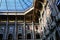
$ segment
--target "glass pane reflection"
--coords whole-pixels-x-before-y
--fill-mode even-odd
[[[33,4],[33,0],[0,0],[0,12],[7,12],[5,11],[10,12],[24,12],[24,11],[29,9],[29,7],[30,9]]]

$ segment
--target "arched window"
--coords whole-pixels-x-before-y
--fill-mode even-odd
[[[55,36],[56,34],[56,40],[60,40],[60,38],[58,32],[57,30]]]
[[[0,40],[3,40],[3,34],[0,34]]]
[[[47,0],[37,0],[43,3]]]
[[[22,34],[18,34],[18,40],[22,39]]]
[[[60,10],[60,0],[58,0],[57,5],[59,12]]]
[[[52,36],[51,40],[54,40]]]
[[[29,32],[27,35],[27,39],[31,39],[31,34]]]
[[[43,5],[40,1],[39,3],[39,0],[36,0],[35,4],[35,8],[41,10],[43,9]]]
[[[27,29],[30,30],[30,28],[31,27],[27,26]]]
[[[54,40],[52,36],[50,39],[50,40]]]
[[[42,10],[43,6],[40,2],[39,4],[38,2],[37,7],[39,10]]]
[[[36,33],[36,39],[40,39],[40,34],[38,33]]]
[[[38,26],[36,26],[36,30],[38,30]]]
[[[13,40],[13,38],[12,34],[9,34],[8,36],[8,40]]]

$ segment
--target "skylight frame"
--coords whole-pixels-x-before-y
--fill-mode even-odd
[[[16,10],[11,11],[7,10],[8,11],[4,10],[6,11],[2,10],[1,9],[0,13],[8,13],[6,12],[11,13],[11,12],[14,13],[28,13],[26,12],[30,10],[30,12],[33,8],[34,10],[34,7],[32,3],[32,7],[31,5],[29,8],[22,11],[17,11],[19,10],[15,11]],[[33,1],[34,4],[34,0]]]

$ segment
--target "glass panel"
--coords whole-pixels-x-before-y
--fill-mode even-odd
[[[18,33],[22,33],[23,25],[21,24],[22,25],[18,25]]]
[[[15,3],[14,2],[16,1],[12,0],[6,0],[7,2],[8,10],[11,10],[9,11],[14,10],[15,10]]]
[[[0,0],[0,12],[4,12],[2,11],[7,12],[5,11],[10,12],[8,11],[13,12],[15,12],[20,11],[18,12],[23,12],[29,9],[29,7],[30,9],[33,4],[33,0]]]
[[[4,33],[4,30],[6,25],[2,25],[1,23],[0,28],[0,32],[3,33]]]
[[[7,10],[5,0],[0,0],[0,11],[3,11],[1,10],[6,11]]]
[[[9,25],[9,33],[13,33],[14,27],[14,25]]]

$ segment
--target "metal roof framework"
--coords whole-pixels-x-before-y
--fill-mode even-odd
[[[34,0],[0,0],[0,13],[19,13],[17,14],[21,15],[19,14],[24,15],[30,11],[34,9],[33,3],[34,5]]]

